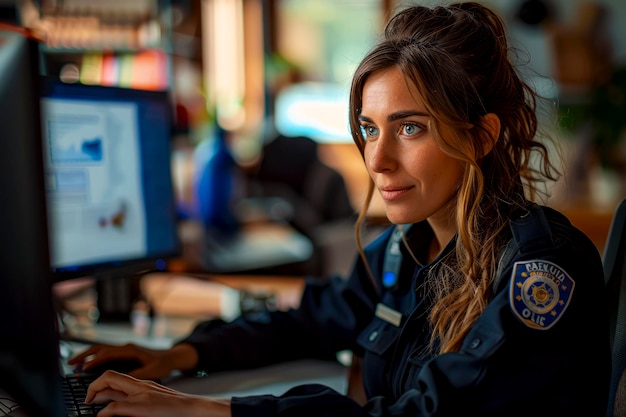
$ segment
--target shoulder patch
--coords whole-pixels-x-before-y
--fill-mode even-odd
[[[516,262],[513,268],[512,277],[510,281],[510,303],[512,310],[519,319],[529,327],[544,330],[548,329],[556,323],[568,306],[575,284],[571,277],[560,267],[552,262],[541,260],[533,260],[529,261]]]

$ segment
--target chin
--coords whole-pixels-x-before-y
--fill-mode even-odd
[[[414,216],[409,216],[405,214],[393,213],[388,212],[387,211],[386,216],[389,221],[390,222],[394,224],[406,224],[415,223],[419,221],[419,219],[415,219]]]

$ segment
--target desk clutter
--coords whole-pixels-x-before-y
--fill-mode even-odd
[[[241,312],[240,303],[241,291],[220,283],[211,281],[194,278],[180,274],[160,273],[151,273],[142,277],[140,285],[141,292],[147,303],[154,310],[153,315],[187,316],[202,319],[200,318],[221,317],[228,321],[236,317]]]
[[[60,316],[67,337],[91,341],[105,341],[154,343],[158,346],[166,346],[175,338],[184,336],[201,320],[220,318],[230,321],[242,313],[263,310],[287,309],[298,306],[305,278],[290,276],[223,275],[203,275],[193,276],[181,273],[162,272],[143,275],[138,281],[138,294],[126,316],[118,315],[117,322],[100,317],[97,287],[93,280],[69,281],[57,284],[55,290],[60,306]],[[119,331],[122,326],[124,331]]]

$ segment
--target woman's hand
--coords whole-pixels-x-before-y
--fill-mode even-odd
[[[230,417],[230,399],[222,399],[186,394],[176,391],[151,381],[140,380],[128,375],[112,371],[107,371],[89,385],[85,402],[99,404],[109,403],[108,405],[98,413],[98,417],[111,417],[115,416],[134,417],[188,416],[215,417]]]
[[[104,366],[109,362],[124,360],[135,360],[142,365],[138,368],[127,373],[130,375],[142,379],[151,379],[156,380],[168,376],[175,370],[186,371],[194,369],[198,361],[197,351],[191,345],[183,343],[166,350],[160,350],[150,349],[131,344],[116,346],[100,344],[91,346],[83,352],[67,361],[69,365],[81,366],[83,371],[88,372],[96,368]]]

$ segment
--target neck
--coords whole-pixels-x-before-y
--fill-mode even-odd
[[[447,221],[444,225],[428,219],[429,223],[434,233],[433,237],[429,245],[427,254],[428,262],[432,262],[448,244],[457,232],[455,225]]]
[[[442,249],[437,240],[434,236],[428,247],[427,254],[427,263],[430,263],[438,256]]]

